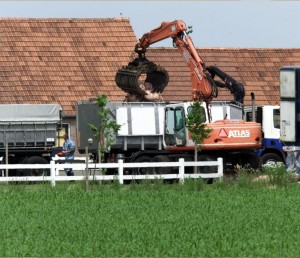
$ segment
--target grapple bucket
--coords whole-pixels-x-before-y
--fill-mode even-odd
[[[141,82],[139,81],[139,77],[143,74],[147,74],[145,82],[151,83],[152,87],[151,92],[161,93],[168,84],[169,78],[167,71],[163,67],[156,65],[156,64],[145,59],[136,58],[134,61],[130,62],[127,66],[123,66],[122,68],[118,70],[115,77],[115,81],[119,88],[128,93],[132,93],[142,95],[148,94],[140,86]]]

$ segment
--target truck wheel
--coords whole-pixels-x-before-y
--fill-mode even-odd
[[[278,163],[283,163],[283,161],[281,157],[277,154],[273,153],[268,153],[264,154],[261,158],[262,164],[265,166],[274,166]]]
[[[262,161],[260,157],[255,153],[244,153],[243,155],[242,153],[241,160],[242,164],[240,164],[244,167],[249,167],[255,170],[263,168],[262,167]]]
[[[153,174],[171,174],[173,172],[173,168],[171,167],[154,167],[152,168],[153,170]],[[152,158],[151,162],[170,162],[170,161],[169,157],[168,157],[164,155],[159,155]]]
[[[50,169],[28,169],[24,170],[24,175],[27,176],[50,176]],[[45,158],[38,156],[30,156],[25,162],[25,164],[49,164],[49,163]]]
[[[216,173],[218,172],[218,168],[215,166],[200,166],[196,168],[198,173],[208,174],[212,173]],[[212,156],[206,155],[201,155],[198,157],[198,161],[213,161],[215,160]],[[212,184],[213,182],[213,178],[204,178],[203,180],[208,184]]]
[[[141,168],[133,168],[133,174],[136,175],[144,175],[151,174],[153,172],[151,167],[147,168],[143,167]],[[141,156],[134,161],[136,163],[144,163],[151,162],[151,157],[147,156]]]

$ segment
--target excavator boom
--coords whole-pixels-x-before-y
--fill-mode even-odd
[[[164,22],[158,27],[144,34],[136,45],[134,50],[139,56],[117,71],[115,79],[117,85],[124,91],[130,94],[147,95],[145,89],[141,87],[141,83],[140,78],[142,74],[146,74],[146,82],[150,83],[151,87],[151,92],[155,92],[162,93],[164,89],[168,84],[169,78],[167,71],[162,67],[148,60],[145,54],[148,47],[153,44],[162,40],[169,38],[173,39],[173,45],[180,52],[191,72],[192,92],[192,100],[204,101],[208,104],[212,99],[218,97],[218,88],[227,88],[234,96],[234,100],[243,103],[244,95],[244,87],[227,74],[214,66],[206,67],[203,61],[198,54],[191,38],[189,35],[188,28],[182,20],[177,20],[170,22]],[[222,80],[214,80],[216,75]]]
[[[227,88],[231,93],[234,97],[234,101],[238,102],[242,104],[243,104],[244,100],[245,94],[244,86],[240,83],[238,82],[226,73],[215,66],[208,66],[210,67],[206,67],[214,81],[215,84],[220,88]],[[215,76],[218,76],[223,82],[218,81],[214,80]]]
[[[149,32],[144,34],[137,44],[136,47],[137,48],[147,49],[149,46],[155,43],[165,39],[170,38],[182,37],[182,33],[187,30],[187,28],[184,22],[180,20],[176,20],[172,22],[164,22],[160,24],[162,25],[158,27]]]

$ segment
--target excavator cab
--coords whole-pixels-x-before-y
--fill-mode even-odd
[[[167,85],[169,81],[169,77],[167,71],[162,67],[148,60],[145,56],[146,50],[138,50],[136,47],[135,52],[137,52],[139,56],[125,66],[118,70],[115,77],[115,81],[119,88],[126,92],[130,94],[147,95],[145,90],[149,89],[152,93],[156,92],[161,94]],[[144,75],[146,75],[146,79],[141,81],[141,77]]]
[[[186,134],[185,117],[185,113],[183,107],[180,106],[174,107],[171,105],[165,108],[165,123],[164,134],[165,144],[169,146],[185,146],[186,144]]]

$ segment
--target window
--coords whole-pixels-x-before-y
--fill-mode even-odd
[[[274,109],[273,112],[273,119],[274,127],[280,129],[280,109]]]

